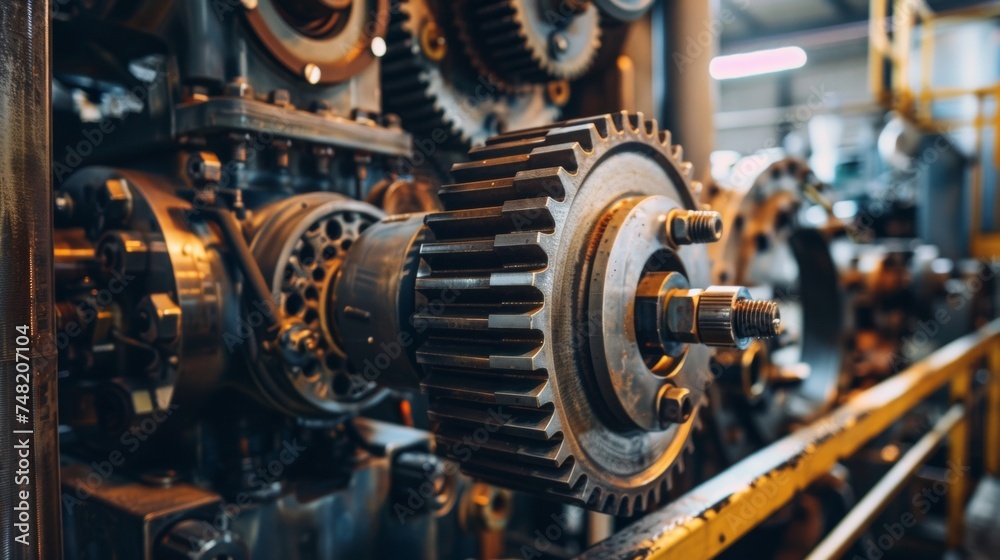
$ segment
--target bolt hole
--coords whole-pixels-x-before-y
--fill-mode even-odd
[[[299,252],[299,257],[300,263],[304,266],[309,267],[315,265],[316,259],[315,249],[309,244],[305,244]]]
[[[287,296],[285,302],[285,310],[288,315],[297,315],[302,311],[305,306],[305,302],[301,295],[297,293],[292,293]]]
[[[324,247],[322,254],[323,260],[327,261],[335,259],[338,255],[338,251],[336,247],[332,245],[328,245]],[[346,239],[343,243],[349,243]]]
[[[332,219],[327,222],[326,227],[326,231],[327,235],[331,240],[335,240],[340,238],[343,234],[343,229],[340,223],[336,219]]]

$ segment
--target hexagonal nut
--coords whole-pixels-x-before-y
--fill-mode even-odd
[[[187,163],[187,172],[189,177],[192,182],[199,186],[203,186],[212,183],[218,183],[222,178],[222,173],[221,162],[214,153],[205,151],[192,153],[188,158]]]
[[[137,310],[137,328],[143,340],[152,343],[167,343],[177,339],[180,333],[181,323],[181,309],[177,306],[169,295],[165,293],[155,293],[145,297],[139,304]]]
[[[125,179],[109,179],[95,189],[94,194],[94,201],[95,209],[102,220],[102,227],[118,227],[125,223],[131,216],[133,205],[132,193]]]
[[[696,314],[697,310],[697,298],[691,291],[683,290],[677,290],[668,296],[666,304],[664,325],[671,338],[680,342],[691,343],[698,343]]]
[[[237,78],[225,86],[223,92],[224,96],[245,98],[252,99],[254,96],[254,89],[244,78]]]
[[[687,245],[692,243],[691,231],[690,226],[690,221],[681,213],[673,215],[670,219],[670,234],[672,238],[677,245]]]
[[[662,427],[666,427],[672,424],[680,424],[688,421],[693,413],[694,407],[689,389],[675,387],[666,385],[661,393],[658,405],[658,412]]]
[[[139,232],[121,231],[108,231],[98,242],[96,254],[101,263],[104,270],[112,276],[116,275],[123,276],[127,273],[132,274],[147,272],[149,261],[149,248],[144,237]]]
[[[269,102],[280,107],[291,107],[291,95],[289,91],[284,89],[276,89],[271,92],[268,97]]]

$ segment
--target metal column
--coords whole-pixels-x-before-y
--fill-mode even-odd
[[[0,2],[0,412],[0,549],[0,557],[7,559],[54,559],[62,556],[60,505],[56,375],[57,371],[52,300],[52,238],[50,20],[48,0],[11,0]]]

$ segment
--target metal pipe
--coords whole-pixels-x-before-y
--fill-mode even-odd
[[[0,207],[0,379],[0,409],[5,412],[0,441],[0,557],[14,560],[62,557],[60,501],[55,324],[53,301],[53,204],[51,126],[50,10],[48,0],[22,0],[15,2],[0,2]],[[23,502],[24,514],[17,510]]]
[[[243,305],[252,306],[258,302],[267,307],[268,312],[264,314],[264,319],[258,331],[264,341],[272,341],[277,335],[279,325],[277,319],[276,302],[261,271],[259,266],[245,240],[240,226],[231,210],[224,208],[209,208],[205,210],[205,215],[218,225],[227,246],[231,250],[243,277]]]
[[[823,540],[805,560],[831,560],[842,557],[848,550],[868,529],[870,525],[891,502],[917,471],[934,453],[948,434],[966,417],[967,409],[960,403],[952,406],[944,416],[938,420],[930,432],[926,434],[905,454],[896,463],[879,481],[853,508],[850,512]]]

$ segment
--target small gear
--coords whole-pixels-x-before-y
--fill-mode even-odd
[[[487,0],[461,3],[459,17],[468,28],[468,40],[473,59],[484,76],[496,75],[502,82],[511,84],[544,83],[579,78],[591,68],[601,44],[600,16],[596,7],[590,3],[573,1],[551,2],[547,0]]]
[[[447,211],[428,215],[425,224],[434,237],[420,246],[422,261],[415,290],[428,303],[412,320],[428,327],[428,339],[417,348],[416,360],[423,370],[422,389],[428,396],[439,449],[461,462],[465,472],[491,483],[548,494],[568,502],[617,515],[631,515],[660,503],[693,446],[692,431],[697,427],[709,378],[707,348],[690,343],[662,370],[640,353],[628,307],[636,295],[640,276],[654,270],[683,275],[694,285],[706,285],[710,269],[703,245],[668,248],[664,241],[666,215],[672,211],[698,209],[690,188],[691,165],[683,161],[681,148],[670,145],[670,134],[639,114],[620,113],[500,135],[470,152],[472,162],[456,165],[452,173],[460,183],[444,187],[439,194]],[[664,392],[691,398],[683,417],[663,425],[656,405]],[[623,384],[613,377],[617,370],[630,379],[626,399],[612,406],[618,394],[600,387]],[[619,291],[607,283],[611,276],[623,280]]]
[[[387,51],[382,62],[383,95],[387,111],[400,116],[406,129],[414,134],[416,148],[427,158],[431,158],[443,149],[466,150],[507,129],[535,127],[553,122],[558,116],[558,108],[547,100],[543,86],[534,86],[513,90],[496,81],[481,77],[476,71],[459,39],[450,2],[430,0],[393,0],[387,40]]]

